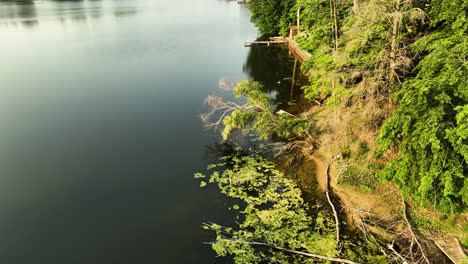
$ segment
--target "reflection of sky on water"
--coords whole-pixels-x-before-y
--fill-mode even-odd
[[[211,239],[199,229],[200,223],[224,218],[223,203],[217,192],[203,192],[191,175],[205,167],[205,147],[214,140],[202,127],[199,118],[205,95],[219,92],[218,81],[222,76],[231,76],[236,79],[244,79],[242,67],[248,52],[242,41],[256,38],[257,32],[250,23],[245,6],[214,0],[146,0],[20,1],[0,1],[0,131],[0,263],[17,264],[60,264],[67,263],[108,264],[151,263],[213,263],[212,250],[201,242]],[[24,21],[38,21],[31,27]]]

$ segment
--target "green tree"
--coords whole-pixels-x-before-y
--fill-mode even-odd
[[[295,8],[301,9],[301,28],[303,31],[296,39],[300,46],[311,54],[311,58],[302,65],[303,70],[310,74],[310,85],[304,86],[305,96],[311,100],[319,98],[325,98],[333,93],[338,94],[344,92],[339,83],[340,75],[337,65],[336,58],[339,50],[341,34],[341,27],[344,18],[350,8],[350,4],[345,1],[339,0],[298,0]]]
[[[387,0],[383,1],[379,0],[370,0],[361,3],[358,15],[351,15],[346,18],[343,28],[343,40],[342,57],[340,63],[345,72],[358,72],[367,82],[367,86],[372,86],[379,92],[386,92],[393,91],[401,80],[407,75],[412,65],[411,55],[409,51],[406,47],[411,44],[420,33],[421,26],[424,25],[425,15],[424,11],[419,7],[420,3],[418,1],[406,0]]]
[[[295,3],[295,0],[251,0],[249,7],[252,14],[251,18],[252,22],[256,25],[259,30],[261,34],[268,36],[287,35],[289,31],[289,26],[295,24],[295,13],[290,12]]]
[[[380,132],[379,141],[382,151],[390,149],[396,151],[395,156],[381,173],[384,178],[396,182],[406,193],[410,194],[422,203],[429,202],[446,213],[466,208],[468,204],[468,124],[468,44],[466,11],[468,7],[468,1],[464,0],[430,1],[428,12],[431,22],[430,34],[422,38],[415,43],[413,50],[421,54],[422,59],[415,69],[416,77],[406,82],[396,96],[399,106],[393,116],[385,123]]]
[[[276,137],[285,140],[295,140],[303,138],[307,136],[314,137],[319,133],[314,119],[295,116],[285,112],[276,113],[276,107],[273,100],[268,94],[264,92],[263,86],[259,82],[242,81],[237,84],[233,91],[236,98],[246,100],[246,103],[240,104],[233,102],[225,102],[219,97],[210,96],[206,100],[212,109],[207,113],[202,115],[202,119],[207,127],[212,127],[223,124],[222,138],[227,141],[229,137],[235,130],[242,130],[245,134],[253,132],[260,139],[268,139],[272,137]]]
[[[306,33],[298,38],[298,42],[312,54],[311,59],[304,64],[304,68],[311,73],[311,84],[305,87],[306,96],[310,99],[328,98],[329,105],[334,105],[349,101],[352,96],[360,97],[375,98],[389,95],[409,73],[412,66],[411,55],[407,48],[420,34],[420,29],[424,24],[425,15],[418,1],[387,0],[383,1],[378,0],[358,1],[351,1],[298,0],[297,6],[305,9],[301,12],[306,15],[302,20]],[[359,88],[353,90],[349,88]]]

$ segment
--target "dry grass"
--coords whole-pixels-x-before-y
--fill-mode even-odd
[[[316,183],[314,187],[323,193],[326,188],[326,166],[331,163],[329,175],[332,191],[339,199],[341,203],[341,209],[345,214],[349,229],[364,229],[390,241],[399,241],[404,256],[420,262],[425,262],[424,251],[428,252],[439,263],[444,263],[445,259],[440,254],[431,239],[444,234],[458,238],[463,244],[468,244],[468,213],[447,219],[441,214],[432,209],[423,209],[409,201],[405,202],[404,210],[408,215],[408,219],[403,215],[401,194],[395,185],[391,183],[383,183],[377,179],[375,175],[383,161],[375,159],[376,141],[380,127],[383,123],[392,113],[394,106],[391,100],[379,95],[378,88],[367,85],[363,82],[357,88],[352,97],[347,98],[348,102],[342,102],[344,106],[333,107],[324,105],[314,105],[304,115],[313,116],[321,132],[319,139],[319,148],[311,155],[305,157],[315,163],[316,173]],[[307,178],[314,175],[304,173]],[[407,231],[414,229],[415,233]],[[420,241],[422,245],[415,246]]]

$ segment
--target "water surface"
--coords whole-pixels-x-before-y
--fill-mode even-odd
[[[243,48],[243,41],[256,39],[257,31],[249,21],[249,13],[246,6],[220,0],[134,0],[32,1],[0,1],[0,263],[24,264],[161,263],[212,263],[216,261],[209,247],[201,243],[213,238],[200,229],[200,223],[208,221],[224,222],[229,216],[223,208],[225,202],[213,189],[201,190],[193,176],[215,158],[208,149],[219,139],[202,127],[198,116],[203,110],[203,98],[212,93],[219,93],[218,82],[223,79],[263,79],[271,91],[282,88],[280,84],[291,72],[291,62],[284,51],[278,50],[284,60],[276,62],[265,60],[265,51]],[[289,89],[277,93],[287,97]]]

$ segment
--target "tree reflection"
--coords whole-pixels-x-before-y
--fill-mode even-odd
[[[8,21],[2,24],[15,26],[20,24],[26,27],[34,27],[38,25],[38,21],[36,17],[37,15],[36,8],[35,4],[33,0],[9,0],[0,2],[0,19],[5,19]]]
[[[65,26],[68,22],[77,23],[87,23],[91,20],[96,20],[105,15],[117,17],[128,16],[132,16],[138,14],[138,8],[134,6],[123,6],[116,2],[112,2],[112,5],[104,6],[101,0],[88,1],[80,0],[50,0],[38,2],[31,0],[6,0],[0,2],[0,25],[13,26],[22,25],[26,27],[34,27],[38,25],[44,20],[50,21],[51,19],[60,21]]]
[[[256,81],[262,83],[265,88],[265,92],[271,93],[279,108],[291,112],[298,112],[305,101],[303,99],[303,93],[300,87],[307,83],[307,78],[301,73],[299,61],[292,56],[290,56],[287,48],[271,46],[270,47],[252,46],[248,54],[243,70],[247,75],[250,80]]]
[[[118,8],[114,9],[113,13],[115,17],[119,17],[130,16],[136,15],[138,10],[134,7],[121,7],[123,8]]]

